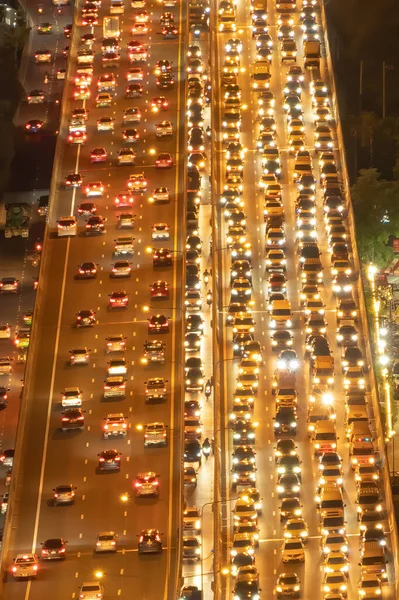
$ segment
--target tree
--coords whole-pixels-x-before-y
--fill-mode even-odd
[[[352,201],[355,217],[358,248],[362,263],[372,262],[381,267],[386,266],[393,258],[393,251],[389,244],[391,237],[399,235],[399,181],[387,181],[380,178],[379,172],[375,169],[365,169],[360,171],[359,176],[351,189]]]

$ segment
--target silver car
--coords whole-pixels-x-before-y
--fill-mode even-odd
[[[106,552],[117,552],[117,546],[116,542],[117,536],[114,531],[108,531],[106,532],[101,532],[97,535],[97,539],[95,549],[95,553]]]

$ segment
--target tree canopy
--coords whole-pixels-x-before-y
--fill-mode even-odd
[[[363,169],[360,173],[355,183],[351,189],[351,193],[356,225],[357,239],[359,252],[362,263],[372,262],[378,266],[385,267],[393,258],[393,250],[390,244],[391,237],[399,236],[399,181],[389,181],[382,179],[377,169]]]

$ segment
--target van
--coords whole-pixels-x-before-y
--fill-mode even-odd
[[[365,541],[362,547],[361,554],[361,561],[359,564],[364,574],[376,574],[382,581],[387,579],[385,552],[384,547],[380,545],[378,541]]]
[[[341,511],[343,513],[345,505],[344,503],[341,488],[335,485],[326,485],[321,488],[320,495],[316,498],[317,502],[317,507],[320,512],[320,518],[322,519],[329,516],[337,511]]]
[[[313,443],[314,453],[316,456],[325,452],[335,451],[337,446],[337,438],[335,424],[335,420],[327,419],[329,420],[319,421],[316,424],[314,433],[313,438]]]
[[[270,322],[270,328],[277,328],[281,327],[288,328],[292,327],[292,314],[290,302],[287,300],[273,300],[271,304],[271,308],[270,315],[271,319]]]
[[[369,427],[369,421],[367,409],[367,406],[355,405],[348,408],[345,417],[345,431],[347,440],[351,439],[353,428],[355,423],[366,423]]]
[[[350,457],[351,465],[352,469],[355,469],[357,465],[373,465],[375,462],[375,451],[373,443],[369,437],[370,441],[356,441],[353,443],[351,443],[350,450]]]

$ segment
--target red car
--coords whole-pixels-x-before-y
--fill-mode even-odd
[[[156,161],[156,168],[169,168],[173,166],[173,162],[170,153],[166,152],[163,152],[158,154]]]
[[[126,292],[125,291],[121,291],[119,292],[113,292],[110,296],[109,302],[109,306],[111,309],[116,308],[123,308],[127,307],[128,303],[128,296]]]
[[[129,191],[125,191],[117,194],[114,199],[114,203],[115,207],[119,208],[122,207],[129,207],[133,206],[134,202],[134,197]]]
[[[160,97],[155,97],[152,99],[151,106],[152,111],[155,112],[159,110],[167,110],[169,104],[168,103],[167,99],[163,96],[158,96]]]
[[[160,280],[156,281],[154,281],[150,287],[151,287],[151,298],[155,298],[154,299],[158,298],[163,298],[168,299],[169,297],[169,285],[167,282]]]
[[[94,148],[91,152],[90,159],[92,163],[101,162],[102,162],[106,161],[107,157],[107,151],[103,148]]]

